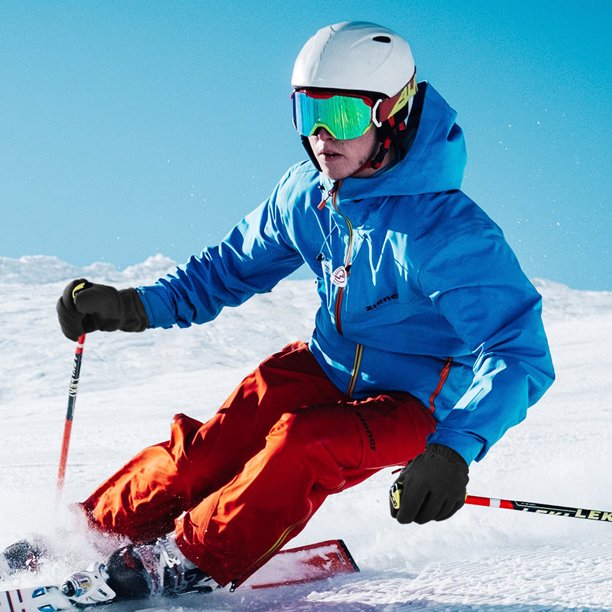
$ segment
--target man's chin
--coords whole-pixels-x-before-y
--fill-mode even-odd
[[[350,173],[338,168],[330,167],[326,164],[323,164],[319,162],[323,173],[326,177],[332,180],[341,180],[350,176]]]

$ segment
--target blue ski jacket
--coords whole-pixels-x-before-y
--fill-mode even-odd
[[[187,326],[213,320],[224,306],[238,306],[256,293],[267,292],[304,262],[316,274],[320,303],[309,347],[330,379],[351,397],[362,398],[383,392],[404,391],[414,395],[432,412],[438,424],[428,441],[446,445],[460,453],[467,461],[480,460],[505,431],[525,418],[527,408],[539,399],[555,378],[541,316],[541,297],[527,279],[497,225],[460,189],[466,157],[463,133],[455,121],[456,114],[430,84],[419,84],[424,97],[419,125],[410,149],[400,161],[369,178],[347,178],[337,186],[307,161],[289,168],[267,200],[237,224],[217,247],[205,249],[175,272],[151,286],[138,287],[151,327]]]

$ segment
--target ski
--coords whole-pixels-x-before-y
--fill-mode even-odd
[[[329,578],[342,574],[359,572],[359,569],[343,540],[335,539],[283,550],[278,553],[267,563],[242,584],[239,588],[264,589],[289,585],[301,584]],[[73,604],[58,585],[52,586],[41,586],[0,591],[0,612],[56,612],[74,608]],[[112,601],[104,605],[113,605]]]
[[[41,586],[39,587],[14,589],[0,592],[0,611],[5,612],[55,612],[72,608],[74,606],[70,601],[62,592],[58,586]]]
[[[328,578],[345,573],[351,573],[360,571],[352,556],[343,540],[339,539],[325,541],[289,549],[282,550],[273,557],[261,568],[241,585],[256,589],[266,588],[311,582]]]

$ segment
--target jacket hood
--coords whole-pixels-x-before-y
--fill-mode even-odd
[[[441,192],[460,189],[467,158],[463,130],[455,123],[456,113],[429,83],[419,83],[419,95],[423,96],[422,110],[417,130],[413,141],[404,157],[389,168],[385,168],[375,175],[365,178],[347,178],[342,181],[342,186],[338,194],[340,200],[379,196],[397,196]],[[321,173],[321,181],[329,190],[334,182]]]

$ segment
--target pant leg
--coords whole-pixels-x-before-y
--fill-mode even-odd
[[[357,403],[347,401],[285,413],[270,431],[264,448],[246,463],[243,470],[230,482],[208,497],[177,520],[176,527],[177,542],[183,553],[221,584],[242,582],[303,528],[328,495],[341,491],[362,481],[383,467],[405,464],[425,449],[426,437],[436,429],[434,419],[418,400],[407,394],[380,395]]]
[[[174,521],[179,515],[228,482],[243,469],[248,460],[264,447],[267,434],[284,412],[322,403],[339,401],[344,397],[327,378],[304,343],[298,341],[265,360],[254,372],[247,376],[211,419],[204,424],[182,414],[174,416],[169,440],[144,449],[116,473],[98,487],[82,505],[93,527],[104,532],[126,536],[135,542],[149,540],[166,534],[174,529]]]

